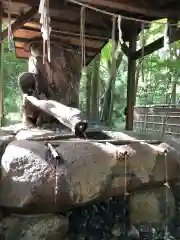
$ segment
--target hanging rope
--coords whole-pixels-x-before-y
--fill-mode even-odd
[[[70,2],[78,5],[83,6],[87,8],[103,14],[111,16],[117,17],[120,15],[118,14],[117,14],[107,11],[91,6],[87,4],[82,3],[76,0],[67,0]],[[132,17],[129,17],[121,15],[122,18],[128,20],[132,20],[137,22],[152,23],[152,21],[145,20]],[[160,21],[153,21],[158,24],[164,25],[164,23]],[[172,26],[178,26],[179,24],[177,23],[175,24],[169,24]]]
[[[115,54],[116,42],[115,38],[116,30],[116,17],[113,17],[112,20],[112,31],[111,35],[112,45],[112,66],[113,64],[112,68],[112,72],[114,70],[115,64],[114,66],[115,62]]]
[[[85,44],[85,8],[86,7],[82,6],[80,16],[80,33],[81,49],[81,69],[83,69],[85,67],[86,63],[86,59]]]
[[[125,175],[124,180],[124,201],[125,205],[124,210],[124,234],[126,234],[127,227],[126,225],[127,211],[126,207],[127,209],[127,202],[129,194],[127,190],[127,179],[128,177],[127,164],[128,155],[126,151],[124,154],[124,177]]]
[[[13,34],[12,35],[11,20],[11,2],[12,4],[11,0],[8,0],[8,48],[10,51],[14,49]]]
[[[49,63],[51,61],[50,52],[50,34],[51,30],[50,23],[49,6],[49,0],[41,0],[40,3],[39,7],[39,11],[38,11],[41,15],[40,19],[40,23],[42,24],[41,30],[43,39],[43,63],[45,63],[46,56],[47,58]],[[46,49],[47,47],[47,51],[46,53]]]
[[[119,39],[119,43],[122,44],[123,43],[122,36],[121,24],[122,18],[120,14],[118,17],[118,25]]]
[[[165,227],[165,236],[168,236],[169,233],[168,228],[168,205],[167,207],[168,201],[168,189],[170,189],[170,186],[168,180],[168,170],[167,155],[167,150],[165,150],[164,152],[164,156],[165,172],[165,182],[164,186],[166,187],[165,192],[166,190],[165,197],[166,195],[165,199],[166,203],[165,208],[166,208],[165,213],[166,220]]]

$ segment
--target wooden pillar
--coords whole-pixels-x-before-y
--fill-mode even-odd
[[[91,109],[90,120],[93,122],[98,122],[99,120],[99,76],[100,58],[100,53],[94,60],[93,58],[92,68],[91,91]]]
[[[91,85],[92,75],[90,67],[88,65],[87,69],[86,82],[86,117],[89,121],[91,110]]]
[[[128,68],[127,85],[127,109],[126,124],[125,129],[128,130],[133,130],[133,124],[134,112],[134,108],[135,102],[134,101],[136,92],[135,90],[136,86],[135,82],[136,64],[136,60],[134,60],[129,54],[128,59]],[[136,50],[136,36],[137,35],[133,34],[131,39],[129,43],[129,48],[130,52],[135,52]]]
[[[4,106],[3,97],[4,99],[3,94],[4,96],[3,91],[4,87],[3,78],[3,57],[4,49],[2,37],[0,34],[0,117],[1,121],[0,125],[2,126],[4,121]],[[2,33],[2,22],[3,18],[2,20],[3,14],[2,4],[0,1],[0,33]]]

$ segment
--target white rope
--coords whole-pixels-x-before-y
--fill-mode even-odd
[[[112,22],[112,32],[111,36],[112,44],[112,59],[113,61],[116,46],[115,34],[116,32],[116,17],[113,17]]]
[[[49,63],[51,59],[50,56],[50,35],[51,29],[50,24],[49,7],[49,0],[41,0],[40,3],[39,7],[39,11],[38,11],[41,15],[40,19],[40,23],[42,24],[41,30],[43,39],[43,63],[45,63],[46,55],[46,46],[47,48],[47,58]]]
[[[122,36],[121,24],[122,18],[120,14],[118,17],[118,24],[119,38],[119,43],[122,44],[123,43]]]
[[[8,0],[8,48],[9,50],[13,50],[14,46],[13,41],[12,31],[11,24],[11,2],[12,4],[11,0]]]
[[[165,208],[165,216],[166,220],[165,225],[165,235],[167,236],[169,231],[168,230],[168,205],[167,207],[168,201],[168,189],[170,189],[170,186],[168,182],[168,170],[167,155],[167,150],[165,150],[164,152],[164,156],[165,172],[165,182],[164,186],[166,187],[165,192],[165,201],[166,201],[165,205],[166,203]]]
[[[76,0],[67,0],[70,2],[78,5],[83,6],[89,9],[93,10],[97,12],[99,12],[106,15],[113,16],[117,18],[118,18],[119,14],[117,14],[107,11],[91,6],[90,5],[79,2]],[[145,20],[132,17],[128,17],[123,15],[121,15],[122,19],[131,20],[138,22],[151,23],[153,22],[149,20]],[[158,21],[152,21],[155,23],[164,25],[165,23]],[[172,26],[177,26],[180,24],[176,23],[178,24],[169,24]]]
[[[127,152],[125,152],[124,157],[124,173],[125,177],[124,178],[124,202],[126,206],[127,202],[127,199],[129,196],[130,195],[127,188],[128,183],[127,182],[128,173],[127,169],[128,171],[127,166],[127,162],[128,156]],[[127,208],[126,210],[127,207],[128,206],[124,207],[124,233],[126,236],[126,229],[127,231],[126,226],[126,219],[127,215],[126,217]]]

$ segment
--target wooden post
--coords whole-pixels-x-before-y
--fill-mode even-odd
[[[4,108],[3,97],[4,99],[3,94],[4,96],[3,91],[4,86],[3,79],[3,59],[4,49],[2,36],[0,36],[0,117],[1,121],[0,125],[2,126],[4,121]],[[2,21],[3,13],[2,4],[0,1],[0,33],[2,33]]]
[[[91,113],[90,120],[93,122],[98,122],[99,120],[99,75],[100,57],[100,53],[94,60],[93,58],[92,71],[91,94]]]
[[[90,67],[88,65],[86,74],[86,118],[89,120],[90,115],[91,111],[91,80],[92,76]]]
[[[135,91],[136,86],[135,81],[136,63],[136,59],[135,61],[129,54],[128,59],[128,68],[127,85],[127,112],[126,121],[126,125],[125,129],[128,130],[133,130],[133,126],[134,108],[135,103],[134,101],[135,97],[134,95],[136,94]],[[135,52],[136,50],[136,36],[137,35],[133,34],[131,39],[129,43],[129,49],[131,52]]]

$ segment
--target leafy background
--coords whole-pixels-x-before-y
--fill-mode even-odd
[[[86,112],[88,118],[94,121],[101,121],[118,129],[124,122],[124,116],[123,112],[126,105],[127,71],[128,63],[127,58],[119,48],[117,49],[116,54],[117,58],[116,63],[117,68],[114,76],[113,68],[112,43],[110,40],[109,43],[105,46],[101,52],[82,72],[81,82],[79,95],[80,101],[80,108]],[[136,61],[136,80],[137,90],[136,105],[141,105],[178,103],[180,99],[180,86],[179,82],[180,72],[180,57],[179,53],[180,45],[180,40],[170,45],[168,52],[163,48],[155,52]],[[4,125],[14,124],[20,121],[20,105],[22,101],[17,82],[18,75],[22,72],[28,70],[28,63],[27,61],[16,58],[14,51],[8,51],[7,40],[4,43],[4,71],[3,75],[4,93]],[[138,38],[137,47],[138,48],[155,40],[164,35],[164,24],[152,23],[150,28],[141,33]]]

